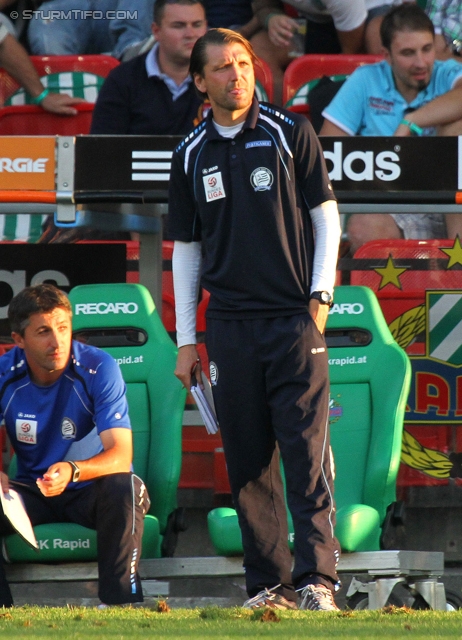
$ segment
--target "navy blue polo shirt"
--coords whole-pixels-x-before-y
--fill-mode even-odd
[[[202,242],[202,284],[211,294],[207,315],[214,318],[278,316],[304,312],[308,306],[313,257],[313,232],[309,210],[334,197],[320,144],[308,120],[304,117],[254,99],[243,129],[234,139],[224,138],[217,131],[212,122],[212,113],[180,143],[173,155],[169,199],[168,234],[171,239],[185,242],[198,241]]]

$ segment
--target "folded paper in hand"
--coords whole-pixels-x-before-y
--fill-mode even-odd
[[[10,488],[8,492],[4,493],[0,486],[0,499],[2,508],[4,513],[17,533],[31,546],[38,550],[38,546],[32,526],[28,515],[25,509],[22,497],[16,490]]]
[[[206,429],[209,434],[215,434],[218,430],[219,425],[217,419],[214,405],[212,392],[210,383],[205,374],[201,371],[201,380],[204,388],[202,388],[196,378],[193,378],[191,389],[191,393],[196,403],[205,425]]]

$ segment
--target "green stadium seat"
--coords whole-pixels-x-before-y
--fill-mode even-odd
[[[182,530],[181,511],[177,509],[176,497],[181,467],[181,443],[182,421],[186,392],[174,374],[177,349],[165,330],[148,290],[139,284],[96,284],[75,287],[69,295],[73,308],[74,338],[102,348],[113,356],[119,364],[127,387],[127,395],[134,442],[134,470],[146,483],[152,504],[145,521],[143,540],[142,558],[153,558],[173,554],[177,531]],[[38,554],[17,535],[4,537],[4,553],[9,562],[62,562],[95,561],[97,556],[95,531],[76,524],[58,523],[35,526],[34,530],[40,549]]]
[[[344,552],[379,550],[383,524],[389,507],[396,501],[396,483],[400,457],[404,412],[410,384],[411,372],[408,356],[395,342],[387,326],[375,294],[369,288],[357,286],[338,286],[335,291],[335,304],[330,313],[326,331],[331,385],[330,414],[331,442],[335,463],[335,494],[337,510],[336,534]],[[230,508],[216,508],[208,514],[208,532],[218,555],[239,555],[243,553],[241,537],[235,510]],[[292,548],[293,528],[289,514],[289,543]]]

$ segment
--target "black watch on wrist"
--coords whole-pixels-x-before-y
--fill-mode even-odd
[[[78,482],[80,477],[80,473],[81,473],[80,469],[75,462],[71,461],[66,461],[72,466],[73,472],[71,480],[73,482]]]
[[[330,309],[333,305],[333,297],[329,292],[325,291],[315,291],[311,293],[310,298],[318,300],[321,304],[323,304],[328,305]]]

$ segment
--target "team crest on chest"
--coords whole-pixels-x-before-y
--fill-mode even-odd
[[[273,183],[273,175],[271,171],[267,168],[263,167],[259,167],[253,171],[250,177],[250,181],[255,191],[261,191],[270,190]]]
[[[66,417],[64,417],[61,424],[61,431],[63,439],[74,439],[76,436],[76,426],[72,420]]]
[[[37,421],[33,420],[24,419],[20,418],[21,419],[16,419],[16,435],[18,442],[33,444],[37,444]]]
[[[216,172],[209,175],[203,177],[203,181],[205,192],[207,202],[211,202],[218,199],[225,198],[226,196],[223,184],[222,176],[221,172]]]

